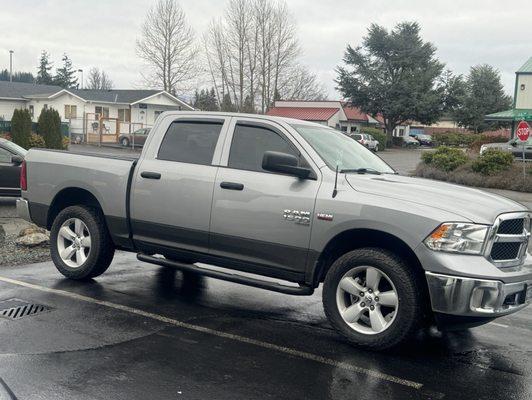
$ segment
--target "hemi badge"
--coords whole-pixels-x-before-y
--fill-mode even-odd
[[[331,214],[321,213],[317,213],[317,219],[327,221],[332,221],[333,219],[333,215]]]

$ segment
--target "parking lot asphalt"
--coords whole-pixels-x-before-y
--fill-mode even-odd
[[[379,353],[360,350],[349,345],[328,325],[322,310],[320,289],[311,297],[294,297],[189,275],[139,262],[132,254],[118,253],[109,271],[97,279],[87,282],[74,282],[62,278],[50,262],[0,269],[0,300],[16,299],[49,307],[46,312],[14,320],[0,318],[0,398],[39,399],[287,399],[416,399],[463,398],[486,399],[531,399],[532,393],[532,308],[467,331],[445,333],[423,332],[415,342],[396,350]]]

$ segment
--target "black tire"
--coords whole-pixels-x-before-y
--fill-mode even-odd
[[[129,139],[124,137],[125,138],[122,138],[120,142],[123,147],[128,147],[130,144]]]
[[[100,209],[84,206],[70,206],[61,211],[54,220],[50,234],[50,240],[51,258],[59,272],[69,279],[78,280],[90,279],[98,276],[104,273],[110,265],[113,259],[115,248],[106,225],[103,214]],[[86,260],[80,267],[73,268],[64,263],[59,253],[57,242],[58,233],[63,223],[72,218],[78,218],[85,224],[91,236],[91,244],[90,251]]]
[[[408,267],[403,260],[387,250],[376,248],[362,248],[347,253],[335,261],[326,275],[323,290],[323,304],[326,315],[332,326],[352,343],[358,346],[375,350],[385,350],[401,344],[411,338],[420,327],[423,319],[423,303],[425,299],[420,281],[415,271]],[[396,288],[398,303],[395,316],[392,322],[383,332],[370,334],[358,332],[347,324],[340,314],[337,303],[337,290],[340,280],[352,269],[358,266],[369,266],[377,268],[386,274]]]

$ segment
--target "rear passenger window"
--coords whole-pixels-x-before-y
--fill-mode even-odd
[[[211,165],[215,149],[223,123],[222,122],[202,121],[174,121],[168,129],[161,144],[157,158],[163,160],[205,165]]]
[[[262,169],[262,164],[263,156],[266,151],[273,151],[291,154],[299,158],[300,154],[293,146],[277,133],[269,129],[257,126],[250,126],[237,124],[233,136],[228,163],[228,167],[238,169],[263,172],[269,172]]]

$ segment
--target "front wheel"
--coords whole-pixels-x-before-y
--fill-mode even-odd
[[[107,228],[102,212],[94,208],[83,206],[72,206],[64,209],[58,214],[53,223],[50,234],[50,240],[51,256],[54,263],[59,272],[68,278],[77,280],[94,278],[104,273],[112,262],[115,249]]]
[[[410,269],[403,261],[392,253],[383,249],[371,248],[353,250],[339,258],[331,267],[325,279],[323,291],[323,303],[326,315],[333,326],[351,342],[361,347],[382,350],[393,347],[409,339],[419,327],[422,316],[422,307],[423,295],[414,270]]]

